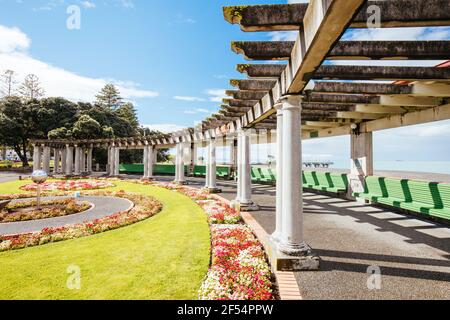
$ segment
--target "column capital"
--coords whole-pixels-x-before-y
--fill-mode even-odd
[[[283,110],[295,108],[300,108],[301,110],[301,103],[303,99],[303,95],[284,95],[286,96],[282,96],[279,100],[282,105],[282,108]]]

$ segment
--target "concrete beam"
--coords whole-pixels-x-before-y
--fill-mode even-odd
[[[242,31],[262,31],[285,30],[298,30],[300,25],[301,25],[307,9],[308,4],[292,4],[290,5],[267,5],[245,6],[231,6],[223,8],[224,16],[225,20],[233,24],[240,24]]]
[[[296,42],[290,41],[239,41],[241,42],[236,41],[231,43],[231,48],[235,53],[244,55],[246,60],[289,60],[293,49]]]
[[[337,118],[347,119],[351,119],[368,120],[378,119],[384,116],[383,114],[368,113],[352,112],[337,112]]]
[[[263,78],[271,78],[269,77],[279,78],[283,72],[286,68],[286,65],[280,64],[237,64],[237,71],[248,75],[249,77],[254,78],[262,77]]]
[[[268,80],[237,80],[233,79],[229,81],[231,85],[241,90],[263,91],[267,91],[273,88],[273,87],[276,83],[276,81]]]
[[[227,90],[226,93],[227,95],[239,100],[261,100],[267,93],[268,92],[258,91],[246,91],[240,90],[242,91],[234,90]]]
[[[239,107],[250,108],[252,107],[260,101],[258,100],[247,100],[229,99],[223,99],[223,103],[228,105],[232,107]]]
[[[400,60],[446,60],[450,58],[450,41],[339,41],[327,56],[327,59],[332,60],[380,60],[387,59],[391,60],[395,59]]]
[[[412,86],[406,85],[385,84],[375,83],[360,83],[338,82],[316,82],[314,87],[313,92],[332,93],[357,94],[412,94]]]
[[[425,2],[422,0],[391,0],[389,1],[371,1],[365,4],[353,20],[350,27],[355,28],[367,28],[367,20],[373,15],[373,11],[369,10],[369,6],[375,5],[380,9],[381,19],[381,27],[410,27],[433,26],[445,26],[450,25],[450,3],[446,0],[428,0]],[[238,6],[224,7],[224,16],[227,21],[233,24],[240,24],[242,30],[247,32],[262,31],[300,30],[307,8],[308,4],[304,4],[261,5],[253,6]],[[414,10],[405,10],[405,8],[414,8]]]
[[[318,68],[313,77],[315,79],[321,79],[332,80],[336,79],[347,80],[404,80],[408,81],[423,80],[435,80],[450,79],[450,68],[418,67],[399,67],[377,66],[336,66],[326,65]]]
[[[400,115],[392,115],[385,118],[380,119],[363,123],[360,126],[360,132],[370,132],[394,128],[425,123],[450,119],[450,104],[440,106],[426,109],[408,113]]]

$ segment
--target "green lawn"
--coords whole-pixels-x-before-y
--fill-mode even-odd
[[[208,269],[210,244],[208,223],[202,209],[188,198],[175,192],[159,188],[121,182],[114,188],[151,195],[160,200],[164,205],[163,211],[154,217],[142,222],[123,228],[93,236],[14,251],[0,253],[0,299],[196,299],[198,290]],[[81,290],[68,290],[65,284],[69,276],[67,269],[69,265],[78,265],[81,269]],[[20,193],[18,187],[28,182],[9,182],[0,185],[0,193]]]

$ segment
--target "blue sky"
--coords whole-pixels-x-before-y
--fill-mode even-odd
[[[285,3],[287,0],[175,0],[171,1],[153,0],[0,0],[0,71],[7,68],[17,71],[19,80],[27,73],[38,74],[49,96],[63,96],[72,100],[91,101],[98,90],[108,81],[117,84],[125,97],[136,104],[141,123],[168,131],[193,125],[218,109],[224,90],[230,88],[228,79],[242,76],[235,71],[235,65],[244,61],[241,56],[234,54],[230,49],[230,40],[275,40],[292,39],[296,33],[245,33],[240,31],[239,26],[229,24],[223,19],[222,6],[231,5]],[[433,124],[387,131],[375,134],[376,156],[385,159],[414,158],[418,160],[450,160],[448,141],[450,134],[450,121]],[[347,34],[348,39],[377,39],[382,35],[391,39],[450,39],[450,28],[412,28],[407,30],[365,30]],[[347,138],[342,137],[305,143],[305,153],[329,155],[335,158],[346,158],[349,152]],[[69,5],[77,5],[81,10],[81,29],[71,31],[65,26],[69,15],[66,11]],[[424,152],[411,151],[411,143]]]

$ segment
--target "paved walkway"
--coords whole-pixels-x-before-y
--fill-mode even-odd
[[[305,230],[306,240],[322,258],[321,269],[317,272],[303,272],[295,273],[302,297],[308,299],[450,299],[450,229],[446,226],[355,202],[306,192],[304,196],[305,212]],[[254,200],[261,206],[261,210],[251,214],[269,235],[274,231],[275,217],[275,186],[253,185]],[[381,268],[381,290],[368,290],[367,283],[369,276],[367,269],[372,266]],[[235,183],[222,181],[218,183],[223,189],[223,196],[230,200],[236,197]],[[189,178],[191,186],[202,187],[204,183],[203,179]],[[160,177],[159,180],[170,181],[173,177]]]
[[[77,224],[102,218],[113,214],[122,211],[129,209],[133,204],[130,200],[121,198],[109,197],[81,197],[76,200],[89,202],[94,205],[93,208],[81,213],[71,215],[39,220],[5,223],[0,223],[0,235],[8,235],[35,232],[46,228],[54,228]],[[60,199],[66,197],[49,197],[41,199],[44,201],[58,198]],[[26,199],[18,200],[19,201],[23,201]]]

